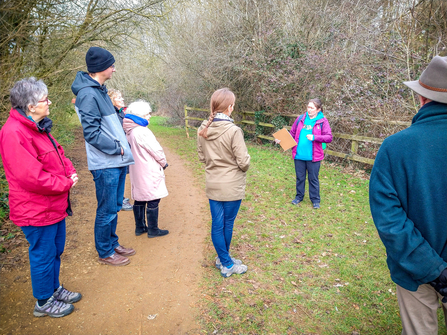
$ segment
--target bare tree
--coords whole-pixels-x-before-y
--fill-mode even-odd
[[[84,67],[84,62],[83,58],[88,47],[94,45],[113,47],[119,48],[133,38],[135,29],[147,22],[157,22],[170,12],[175,4],[176,0],[144,0],[138,1],[126,0],[77,0],[73,1],[63,0],[2,0],[0,10],[0,24],[2,31],[0,42],[1,85],[0,90],[0,106],[4,112],[7,105],[8,91],[14,81],[22,77],[32,75],[44,79],[47,84],[57,92],[59,97],[66,99],[69,92],[66,79],[74,71]]]

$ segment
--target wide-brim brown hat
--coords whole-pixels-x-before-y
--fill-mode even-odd
[[[404,84],[417,93],[422,96],[431,100],[447,104],[447,57],[435,56],[421,75],[419,80],[413,81],[404,82]]]

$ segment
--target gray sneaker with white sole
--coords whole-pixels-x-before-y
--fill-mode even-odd
[[[236,264],[232,264],[234,265],[230,268],[228,268],[224,266],[221,267],[221,275],[226,278],[227,278],[234,274],[241,274],[245,273],[248,269],[246,265],[242,264],[238,265]]]
[[[130,202],[128,198],[126,198],[123,200],[122,209],[124,211],[129,211],[133,210],[133,206]]]
[[[52,296],[43,306],[39,306],[37,301],[33,312],[34,316],[39,317],[48,316],[56,318],[63,317],[73,312],[74,308],[73,304],[68,304],[63,302],[56,299]]]
[[[53,297],[57,300],[70,304],[77,302],[82,299],[82,295],[81,294],[77,292],[72,292],[65,289],[62,285],[54,292]]]
[[[215,267],[220,270],[222,265],[219,257],[217,255],[215,263]],[[230,256],[230,257],[234,264],[240,265],[243,264],[241,260],[236,259]]]

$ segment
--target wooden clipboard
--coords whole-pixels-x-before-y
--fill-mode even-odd
[[[280,140],[281,142],[279,143],[283,149],[285,151],[297,145],[297,143],[290,134],[286,128],[284,128],[275,133],[273,133],[273,137]]]

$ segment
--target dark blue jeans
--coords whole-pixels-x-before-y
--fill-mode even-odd
[[[216,201],[209,199],[212,222],[211,235],[213,244],[223,266],[231,267],[233,264],[229,254],[230,247],[233,231],[234,222],[241,204],[241,200],[231,201]]]
[[[295,165],[296,179],[296,198],[301,201],[303,200],[305,192],[305,188],[306,172],[307,170],[309,185],[309,197],[312,203],[320,203],[319,178],[320,161],[316,162],[299,160],[295,159],[294,161]]]
[[[117,213],[121,210],[123,201],[124,189],[126,174],[126,166],[122,167],[93,170],[91,172],[93,176],[96,188],[97,208],[94,233],[95,233],[95,246],[100,258],[106,258],[111,256],[116,252],[113,250],[119,246],[118,237],[116,234],[117,222],[118,217]]]
[[[65,218],[61,221],[51,225],[38,227],[32,226],[21,227],[29,244],[29,256],[33,296],[38,300],[42,300],[50,298],[56,289],[60,286],[59,277],[61,260],[60,257],[64,250],[66,235],[66,229]]]

